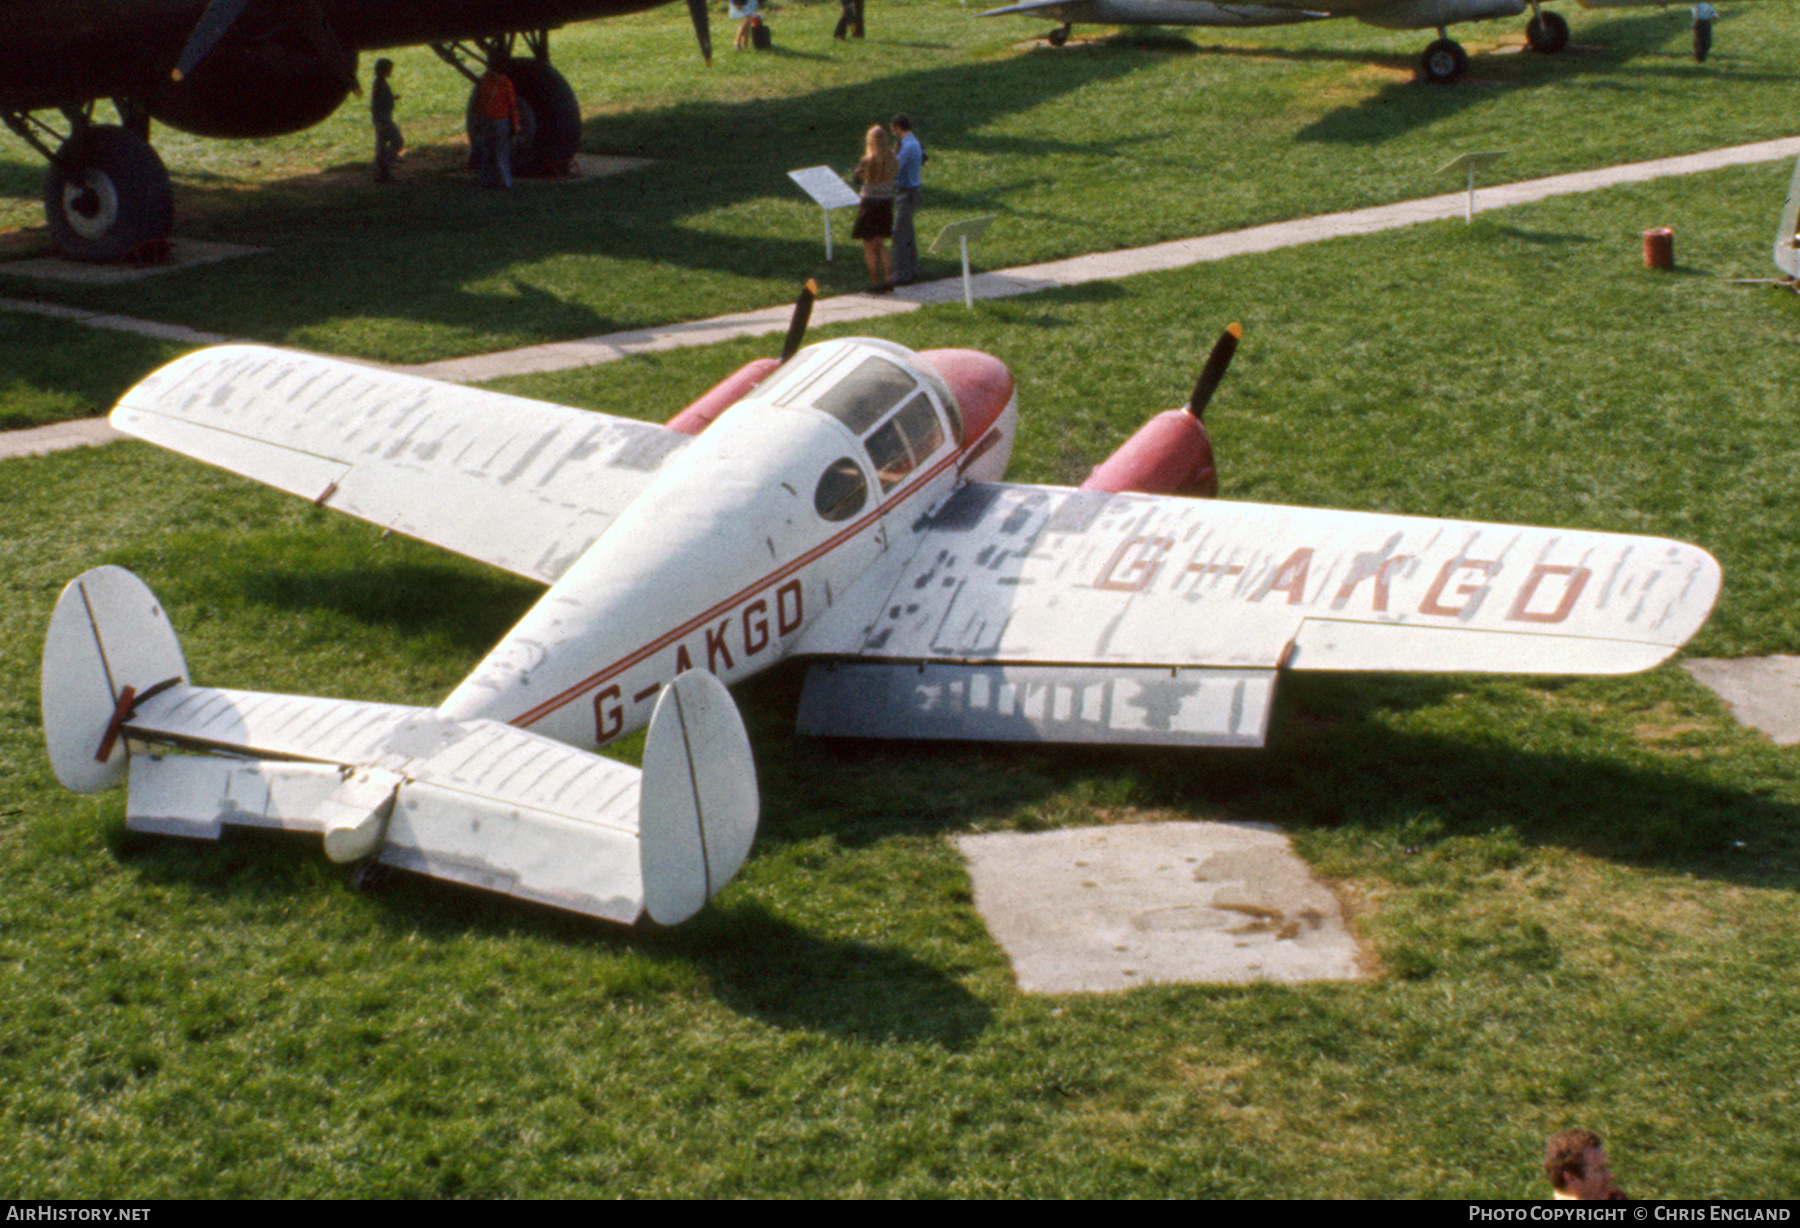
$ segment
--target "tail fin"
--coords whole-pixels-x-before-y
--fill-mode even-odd
[[[674,924],[696,913],[741,867],[754,837],[759,801],[748,741],[730,696],[712,674],[688,673],[666,688],[650,727],[643,771],[492,720],[455,721],[423,708],[189,686],[173,633],[151,591],[122,568],[100,568],[70,583],[53,616],[45,653],[44,700],[46,739],[59,779],[74,790],[98,791],[130,772],[126,823],[134,830],[216,839],[226,823],[319,832],[334,861],[375,857],[387,864],[628,924],[646,911],[660,923]]]
[[[72,792],[93,793],[115,784],[125,775],[127,752],[118,732],[128,711],[150,691],[187,682],[187,669],[177,638],[154,594],[132,573],[116,566],[103,566],[86,572],[68,584],[58,600],[46,636],[42,661],[41,704],[47,750],[58,780]]]
[[[1775,238],[1773,253],[1776,266],[1789,277],[1800,277],[1800,236],[1796,236],[1800,228],[1800,158],[1797,157]]]

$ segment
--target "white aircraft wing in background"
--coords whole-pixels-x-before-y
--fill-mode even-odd
[[[1064,45],[1074,24],[1234,27],[1261,27],[1332,18],[1354,18],[1374,27],[1397,30],[1437,29],[1439,37],[1426,48],[1420,60],[1420,71],[1427,80],[1444,83],[1459,79],[1468,69],[1467,51],[1444,33],[1447,25],[1532,14],[1526,25],[1527,43],[1532,50],[1548,54],[1559,52],[1569,43],[1569,25],[1560,14],[1541,7],[1539,0],[1264,0],[1257,4],[1211,3],[1206,0],[1026,0],[1022,3],[983,12],[981,16],[1011,15],[1058,20],[1064,23],[1048,35],[1051,45]],[[1657,0],[1580,0],[1583,8],[1668,7]]]

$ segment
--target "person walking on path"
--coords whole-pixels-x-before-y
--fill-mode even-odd
[[[921,145],[914,133],[910,119],[904,112],[894,116],[891,125],[897,144],[896,154],[897,166],[894,191],[892,271],[894,286],[911,285],[918,277],[918,254],[913,216],[922,200],[922,168],[925,158]]]

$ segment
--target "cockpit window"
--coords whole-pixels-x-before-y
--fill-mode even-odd
[[[814,404],[817,409],[839,419],[854,433],[862,435],[904,397],[916,389],[916,383],[909,373],[886,359],[871,356],[863,360],[854,370],[817,398]]]
[[[936,410],[928,397],[922,392],[915,395],[864,442],[881,481],[884,493],[890,491],[943,443],[944,435]]]
[[[850,458],[845,457],[832,462],[821,477],[815,492],[815,508],[823,519],[830,522],[848,520],[863,508],[868,498],[868,483],[860,465]]]

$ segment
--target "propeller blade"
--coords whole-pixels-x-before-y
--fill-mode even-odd
[[[688,0],[688,7],[703,59],[709,68],[712,63],[712,51],[707,0]]]
[[[211,0],[190,36],[172,73],[172,78],[178,82],[188,75],[214,48],[247,7],[251,0]]]
[[[1233,321],[1226,329],[1215,344],[1198,378],[1187,408],[1197,419],[1201,418],[1232,360],[1243,331],[1242,324]]]
[[[802,344],[818,289],[816,281],[808,279],[796,301],[785,342],[781,354],[781,361],[786,362],[797,353]]]

